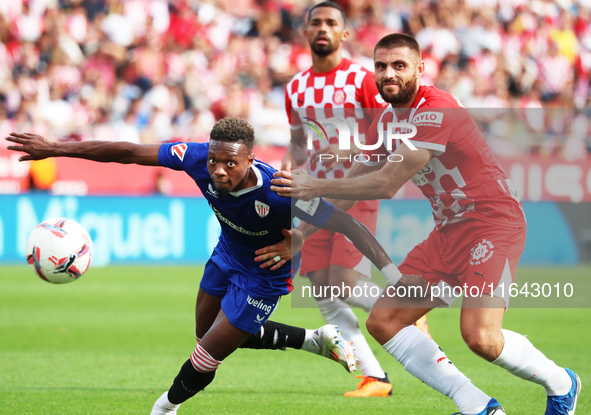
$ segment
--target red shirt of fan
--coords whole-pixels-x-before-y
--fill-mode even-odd
[[[307,120],[316,120],[320,122],[334,117],[354,120],[358,126],[360,142],[365,142],[365,133],[371,124],[371,120],[362,109],[375,108],[385,108],[385,104],[378,92],[373,73],[359,65],[347,59],[343,58],[339,65],[329,72],[317,73],[310,68],[295,75],[286,86],[286,111],[292,129],[302,128]],[[330,171],[326,171],[325,166],[320,163],[308,163],[308,172],[314,177],[323,179],[342,178],[352,166],[352,160],[340,163]],[[322,134],[311,134],[313,149],[308,151],[308,161],[312,154],[330,144],[338,144],[338,131],[330,124],[325,125],[326,137]],[[351,138],[351,149],[355,145]]]
[[[364,150],[368,164],[391,162],[385,157],[396,150],[397,146],[406,145],[400,140],[392,140],[391,151],[387,147],[388,140],[383,132],[389,122],[413,124],[417,128],[416,135],[409,140],[415,147],[433,150],[433,155],[426,165],[412,177],[411,181],[420,188],[431,204],[437,230],[450,223],[455,223],[468,218],[481,220],[499,226],[526,226],[522,205],[509,179],[497,163],[483,135],[468,112],[455,97],[448,93],[431,86],[420,86],[418,94],[411,107],[402,114],[396,114],[392,107],[388,107],[372,124],[366,141],[367,145],[378,144],[381,135],[382,144],[374,150]],[[406,129],[392,132],[407,133]]]

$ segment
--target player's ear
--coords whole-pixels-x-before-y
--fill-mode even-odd
[[[341,38],[341,42],[342,40],[343,42],[347,40],[350,35],[349,31],[345,29],[346,30],[343,30]]]
[[[422,75],[424,73],[425,67],[424,61],[421,61],[418,66],[417,68],[417,72],[416,76],[418,80]]]
[[[248,157],[248,164],[249,166],[252,165],[255,159],[255,155],[251,153]]]

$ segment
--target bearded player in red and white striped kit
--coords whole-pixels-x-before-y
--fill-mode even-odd
[[[454,401],[462,415],[502,415],[506,413],[499,402],[475,386],[447,357],[437,344],[413,325],[414,320],[434,308],[448,305],[463,292],[460,326],[462,337],[473,352],[495,365],[522,379],[543,386],[547,396],[545,415],[574,415],[582,383],[573,370],[559,366],[540,351],[523,335],[501,328],[510,297],[508,289],[515,280],[516,269],[526,241],[526,223],[522,205],[507,176],[498,165],[485,139],[467,110],[450,94],[433,87],[419,85],[425,67],[418,44],[413,37],[403,34],[391,34],[380,40],[374,50],[375,75],[380,94],[390,105],[374,122],[368,133],[367,145],[374,147],[364,153],[364,161],[356,164],[344,180],[315,179],[303,172],[280,172],[285,178],[276,178],[271,189],[282,195],[306,200],[320,196],[342,199],[336,206],[346,209],[351,198],[365,199],[392,198],[406,181],[416,184],[432,205],[435,227],[428,238],[413,248],[399,267],[401,274],[421,275],[430,291],[423,297],[382,296],[376,303],[367,322],[368,331],[409,373]],[[404,144],[384,138],[384,126],[389,133],[395,128],[414,129],[414,136]],[[397,277],[387,278],[389,286],[397,282]],[[396,156],[397,162],[390,162],[389,156]]]
[[[360,125],[360,140],[364,141],[363,132],[368,129],[367,118],[361,109],[383,108],[387,105],[381,98],[375,84],[374,74],[359,65],[341,56],[342,43],[348,39],[345,14],[339,6],[327,0],[312,7],[308,13],[304,34],[311,48],[313,67],[297,74],[286,86],[286,109],[291,127],[291,141],[289,149],[283,160],[282,170],[290,170],[306,163],[308,172],[316,178],[343,178],[352,166],[353,157],[361,152],[354,144],[351,150],[339,150],[337,130],[326,126],[327,136],[313,135],[313,150],[308,150],[304,125],[306,119],[313,120],[334,117],[355,117],[355,121]],[[300,274],[309,278],[317,293],[324,294],[323,287],[348,285],[351,289],[358,287],[365,293],[372,291],[379,294],[380,289],[369,290],[375,284],[369,281],[371,264],[352,244],[347,238],[337,233],[321,230],[308,238],[303,248]],[[357,319],[351,307],[359,307],[369,312],[377,298],[369,295],[332,298],[315,294],[316,303],[326,322],[338,325],[346,339],[352,342],[358,362],[358,366],[363,374],[356,390],[344,394],[349,397],[389,396],[392,392],[392,386],[360,330]],[[379,200],[357,202],[348,212],[376,234]],[[428,333],[426,318],[422,317],[416,324]],[[324,161],[319,160],[320,153]]]

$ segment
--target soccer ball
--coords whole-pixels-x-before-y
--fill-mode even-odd
[[[77,279],[85,273],[89,267],[92,256],[92,242],[87,231],[78,223],[74,220],[62,218],[55,218],[44,221],[34,228],[28,238],[26,245],[26,254],[27,262],[40,278],[50,283],[59,284],[71,282]]]

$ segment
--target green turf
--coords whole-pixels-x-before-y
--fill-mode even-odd
[[[193,308],[201,268],[147,267],[123,267],[93,268],[80,280],[72,284],[57,286],[40,281],[27,267],[0,267],[0,414],[35,414],[148,414],[155,399],[168,388],[177,371],[193,350]],[[356,388],[356,379],[333,362],[301,351],[263,351],[239,350],[222,364],[213,383],[204,391],[183,405],[178,414],[374,414],[449,414],[457,410],[452,402],[412,377],[372,339],[367,338],[394,385],[394,395],[389,398],[344,399],[342,392]],[[459,309],[436,310],[428,316],[431,332],[450,358],[482,389],[502,402],[509,414],[543,414],[545,405],[545,395],[542,388],[516,378],[474,356],[461,341],[459,330]],[[506,314],[505,327],[528,335],[535,345],[560,364],[574,368],[585,383],[591,378],[590,335],[588,329],[591,313],[589,309],[515,309]],[[274,315],[275,320],[312,328],[323,324],[317,309],[292,309],[287,297]],[[521,269],[520,273],[531,275],[554,272],[583,279],[591,275],[590,267],[562,269]],[[579,401],[577,414],[591,413],[591,400],[584,391]],[[366,317],[359,311],[360,321]]]

